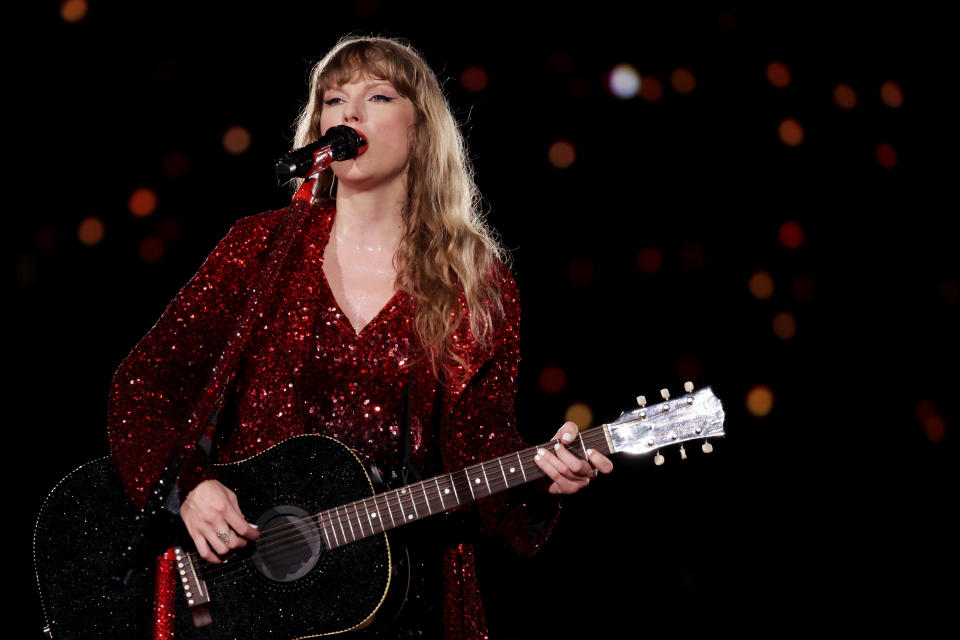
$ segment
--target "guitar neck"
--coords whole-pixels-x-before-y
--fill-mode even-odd
[[[552,449],[557,444],[556,440],[542,445],[528,448],[477,464],[452,473],[441,475],[327,510],[315,515],[328,549],[333,548],[392,529],[538,479],[545,475],[534,460],[539,448]],[[611,452],[610,442],[604,425],[581,432],[570,444],[563,445],[573,454],[584,459],[589,448],[606,455]]]

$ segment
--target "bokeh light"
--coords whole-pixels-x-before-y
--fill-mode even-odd
[[[55,248],[58,237],[56,229],[51,225],[45,225],[34,234],[34,244],[37,249],[41,251],[49,251]]]
[[[189,169],[189,160],[185,154],[178,152],[173,152],[166,155],[163,161],[162,170],[165,176],[172,179],[184,177]]]
[[[878,164],[885,169],[893,169],[897,164],[897,154],[893,147],[888,143],[882,143],[877,146],[875,156]]]
[[[79,241],[87,246],[91,246],[97,244],[103,239],[105,232],[105,227],[101,219],[95,216],[89,216],[82,221],[78,227],[77,233]]]
[[[941,416],[935,415],[928,419],[924,424],[924,430],[928,439],[934,443],[938,443],[942,441],[946,434],[946,425],[944,420]]]
[[[634,98],[640,90],[641,86],[641,78],[639,72],[631,65],[623,63],[615,66],[607,75],[607,88],[614,96],[625,100]]]
[[[813,280],[808,276],[802,275],[796,277],[793,284],[793,292],[796,299],[800,301],[809,301],[813,298],[814,292],[814,287]]]
[[[592,281],[594,277],[594,267],[593,263],[585,259],[576,259],[571,263],[570,270],[571,281],[575,284],[586,284]]]
[[[762,300],[768,299],[772,297],[774,290],[774,282],[772,277],[767,271],[761,270],[757,270],[750,278],[748,282],[748,288],[751,294],[756,298]]]
[[[576,161],[576,151],[572,142],[563,139],[555,142],[550,146],[548,153],[549,162],[555,167],[559,169],[565,169],[570,167]]]
[[[570,405],[565,413],[565,421],[571,421],[577,424],[580,430],[582,430],[590,426],[593,420],[593,413],[589,406],[584,403],[575,403]]]
[[[489,78],[486,69],[476,64],[465,69],[462,73],[460,78],[461,86],[467,91],[473,93],[478,93],[482,91],[487,87]]]
[[[834,88],[833,97],[835,104],[842,109],[849,110],[855,108],[857,101],[857,96],[855,91],[849,84],[841,83]]]
[[[165,249],[163,240],[156,236],[147,236],[141,243],[139,249],[140,259],[147,263],[156,263],[163,257]]]
[[[756,417],[765,417],[771,412],[774,404],[774,396],[772,391],[767,385],[758,385],[749,390],[746,399],[746,407],[749,413]]]
[[[696,79],[693,73],[688,69],[684,67],[676,68],[671,74],[670,79],[671,85],[676,92],[683,94],[688,94],[694,92],[696,85]]]
[[[804,136],[803,128],[795,118],[788,117],[781,122],[778,128],[778,134],[783,143],[789,146],[797,146],[802,143]]]
[[[554,366],[547,366],[541,372],[539,382],[542,390],[549,394],[554,394],[562,391],[566,384],[566,374],[560,367]]]
[[[687,269],[694,270],[699,269],[704,267],[706,262],[706,257],[702,246],[696,243],[687,243],[681,250],[681,262]]]
[[[88,11],[88,3],[84,0],[65,0],[61,4],[60,11],[61,18],[66,22],[76,23],[84,19]]]
[[[804,232],[801,226],[795,221],[790,220],[782,224],[778,231],[779,240],[783,247],[789,250],[795,250],[802,246],[804,239]]]
[[[885,105],[892,108],[898,108],[902,106],[904,98],[901,87],[896,83],[892,81],[888,81],[883,83],[880,91],[882,100]]]
[[[146,217],[152,214],[156,210],[157,204],[157,195],[151,188],[137,188],[133,191],[128,201],[128,208],[132,215],[136,217]]]
[[[651,275],[659,271],[663,264],[662,254],[656,248],[650,247],[638,251],[637,262],[638,267],[644,274]]]
[[[915,411],[915,416],[918,422],[922,424],[926,422],[930,418],[938,414],[932,402],[926,399],[922,399],[917,404]]]
[[[664,88],[662,83],[658,77],[644,74],[639,95],[642,100],[649,102],[656,102],[663,96]]]
[[[223,135],[222,142],[224,149],[229,153],[233,155],[238,155],[244,153],[249,149],[251,142],[251,135],[247,129],[238,125],[229,128]]]
[[[779,338],[785,340],[794,337],[796,333],[796,321],[794,315],[789,312],[782,312],[775,315],[773,319],[772,326],[774,334]]]
[[[768,64],[766,70],[766,76],[770,84],[778,88],[785,88],[791,83],[791,74],[788,67],[783,63],[779,61],[773,61]]]

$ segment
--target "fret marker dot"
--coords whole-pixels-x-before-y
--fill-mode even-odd
[[[480,484],[480,480],[478,477],[476,480],[475,478],[475,483],[478,484]]]
[[[510,467],[509,471],[512,473],[516,472],[515,471],[515,467]]]
[[[378,514],[374,513],[369,515],[371,515],[371,518],[376,518]]]
[[[445,494],[449,494],[450,493],[450,489],[448,488],[447,487],[444,491]]]
[[[413,518],[413,514],[408,514],[408,520],[412,520]]]
[[[401,492],[402,495],[406,495],[407,491],[406,489],[402,489]]]

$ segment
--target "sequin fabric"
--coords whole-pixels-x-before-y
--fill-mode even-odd
[[[155,575],[154,614],[152,640],[170,640],[174,638],[174,610],[177,582],[176,556],[171,548],[163,555],[157,558],[155,564]]]
[[[467,364],[460,382],[440,383],[434,377],[414,329],[415,299],[400,290],[358,334],[340,309],[322,272],[323,256],[336,210],[316,205],[308,210],[279,272],[276,289],[265,299],[257,288],[269,247],[290,207],[239,220],[167,308],[155,326],[122,363],[113,380],[109,405],[109,433],[112,458],[128,492],[141,507],[171,453],[182,451],[187,457],[180,494],[216,473],[191,452],[201,433],[191,415],[210,390],[211,373],[223,366],[229,339],[254,294],[258,305],[246,347],[238,357],[232,394],[236,423],[218,454],[219,463],[240,460],[305,431],[332,436],[385,466],[402,460],[404,418],[409,391],[411,458],[422,469],[437,455],[446,473],[526,446],[516,431],[514,410],[519,359],[519,304],[517,288],[508,268],[498,263],[497,272],[505,311],[490,347],[483,350],[472,337],[466,316],[453,339]],[[448,638],[484,638],[487,632],[475,572],[472,545],[462,544],[444,552],[445,624]],[[510,504],[508,492],[480,501],[476,506],[486,532],[501,536],[520,553],[533,553],[548,536],[552,523],[531,536],[523,506]],[[291,207],[307,205],[296,199]],[[461,293],[461,309],[468,311]]]

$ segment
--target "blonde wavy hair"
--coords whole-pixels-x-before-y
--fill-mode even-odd
[[[484,348],[490,345],[496,320],[491,311],[502,317],[503,307],[496,273],[496,260],[506,261],[506,254],[487,225],[479,208],[480,199],[462,136],[437,79],[420,54],[406,43],[386,38],[345,36],[311,71],[309,100],[297,120],[294,144],[296,149],[317,139],[325,90],[364,76],[386,80],[416,107],[407,177],[407,197],[403,212],[404,233],[394,260],[398,275],[395,286],[408,292],[418,303],[414,326],[429,358],[434,375],[457,379],[466,373],[466,361],[451,338],[461,324],[464,312],[458,299],[461,289],[465,297],[472,337]],[[318,194],[329,194],[334,177],[329,168],[319,180]]]

